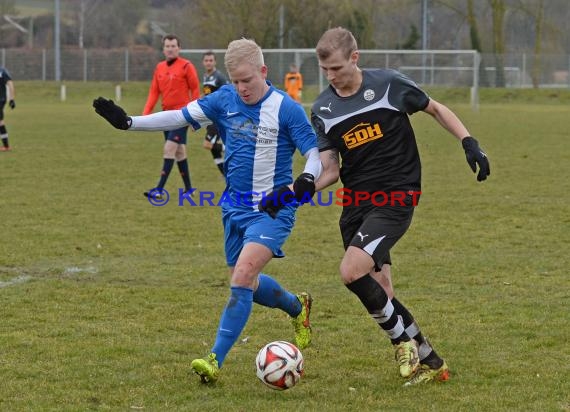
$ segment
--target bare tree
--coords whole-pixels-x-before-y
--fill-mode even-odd
[[[134,44],[134,40],[136,35],[136,29],[141,21],[147,14],[147,5],[137,0],[123,0],[119,1],[105,0],[87,0],[92,7],[87,6],[86,15],[83,37],[83,42],[86,47],[92,47],[115,48],[128,46]]]
[[[533,47],[533,62],[530,74],[532,83],[534,88],[539,88],[542,60],[543,30],[545,22],[544,11],[544,0],[539,0],[527,1],[519,0],[518,9],[531,21],[527,23],[527,27],[530,26],[534,30],[527,30],[527,33],[532,33],[534,38],[532,39]]]
[[[489,84],[487,73],[484,69],[485,65],[485,59],[483,56],[484,50],[480,34],[478,18],[474,0],[461,0],[461,3],[457,0],[435,0],[434,4],[451,11],[457,16],[461,25],[466,23],[468,27],[468,39],[470,48],[480,53],[481,57],[480,65],[483,70],[479,70],[479,82],[481,86],[488,86]],[[444,31],[449,32],[448,27]],[[457,30],[457,35],[459,35],[459,30]]]
[[[86,25],[89,25],[91,16],[96,12],[98,6],[102,0],[67,0],[66,9],[69,12],[73,13],[73,14],[77,23],[76,30],[77,28],[77,43],[79,48],[83,49],[84,47],[85,31]]]
[[[194,37],[201,40],[202,48],[223,48],[232,40],[243,37],[251,38],[265,47],[277,47],[278,42],[277,38],[280,0],[243,0],[239,1],[229,0],[197,0],[194,15],[190,17],[194,20],[196,27]],[[185,12],[188,13],[188,7]]]
[[[481,53],[483,52],[482,44],[481,44],[479,32],[477,19],[474,11],[474,7],[473,0],[467,0],[467,20],[469,24],[469,31],[470,35],[471,47]],[[484,60],[482,57],[480,64],[483,70],[479,70],[479,81],[482,86],[487,86],[489,84],[486,71],[484,69],[485,65]]]
[[[504,38],[504,24],[506,7],[505,6],[505,0],[489,0],[492,13],[492,18],[493,50],[495,58],[495,71],[496,75],[495,84],[496,87],[505,87],[504,62],[505,45]]]
[[[283,2],[285,9],[285,46],[292,48],[314,48],[323,32],[329,28],[339,26],[343,26],[354,32],[359,43],[359,47],[364,48],[375,47],[373,17],[375,10],[375,0],[323,0],[319,2],[312,0],[287,0]]]

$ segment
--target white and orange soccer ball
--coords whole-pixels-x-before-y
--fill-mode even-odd
[[[258,353],[256,359],[256,374],[259,379],[270,388],[278,390],[285,390],[294,386],[298,383],[304,372],[304,361],[303,356],[299,349],[291,343],[284,341],[276,341],[266,344]]]

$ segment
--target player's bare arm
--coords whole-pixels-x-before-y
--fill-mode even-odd
[[[442,127],[450,132],[455,137],[460,140],[470,135],[469,131],[457,116],[446,106],[430,98],[428,105],[424,110],[424,112],[432,116]]]
[[[320,153],[320,158],[323,169],[319,178],[316,183],[316,190],[319,191],[337,182],[339,178],[340,171],[339,154],[336,149],[330,149]]]
[[[424,111],[434,117],[440,125],[461,141],[466,157],[467,162],[473,172],[477,174],[478,181],[484,181],[490,174],[490,166],[488,158],[485,152],[481,149],[477,140],[471,136],[466,128],[459,118],[446,106],[432,99],[430,100]],[[479,172],[476,171],[478,166]]]

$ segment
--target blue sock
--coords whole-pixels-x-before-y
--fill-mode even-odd
[[[253,296],[253,302],[271,308],[278,308],[284,311],[292,317],[298,316],[302,309],[301,304],[298,299],[297,296],[286,290],[274,279],[266,274],[260,273],[259,276],[259,285]]]
[[[211,352],[216,354],[216,358],[219,367],[221,367],[227,354],[238,338],[246,324],[252,309],[253,301],[253,290],[241,287],[231,287],[231,295],[221,317],[215,343]]]

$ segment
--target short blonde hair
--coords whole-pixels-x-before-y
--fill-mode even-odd
[[[350,58],[351,54],[358,49],[357,42],[352,33],[348,30],[342,27],[336,27],[328,30],[323,34],[318,42],[316,49],[317,56],[321,59],[326,59],[337,50],[340,50],[346,59]]]
[[[224,61],[227,72],[230,72],[242,63],[249,63],[257,68],[261,68],[264,64],[264,57],[261,49],[254,40],[243,38],[230,42],[226,51]]]

